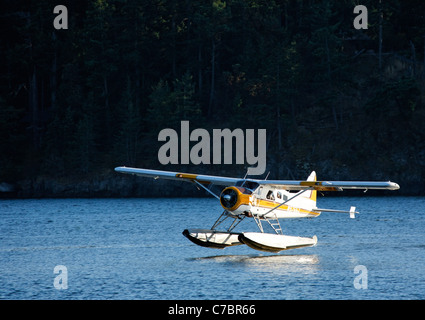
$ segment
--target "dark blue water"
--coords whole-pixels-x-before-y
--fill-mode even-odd
[[[0,205],[0,299],[316,299],[425,299],[425,199],[417,197],[372,198],[367,196],[356,198],[319,198],[318,207],[349,210],[350,205],[355,205],[361,213],[354,221],[342,213],[325,213],[315,219],[281,220],[286,235],[318,236],[319,241],[316,247],[284,251],[278,254],[259,252],[244,245],[220,250],[200,247],[188,241],[181,233],[185,228],[195,227],[210,228],[222,210],[216,199],[78,199],[56,200],[1,200]],[[254,222],[246,219],[235,231],[255,230]],[[55,282],[60,275],[62,286],[66,275],[66,289],[57,289]],[[54,272],[54,268],[60,265],[65,266],[67,273]],[[364,269],[355,272],[357,266]]]

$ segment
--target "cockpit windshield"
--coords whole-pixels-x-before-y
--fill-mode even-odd
[[[246,188],[249,189],[254,192],[257,189],[259,185],[258,183],[254,181],[244,180],[238,180],[235,186],[241,186]]]

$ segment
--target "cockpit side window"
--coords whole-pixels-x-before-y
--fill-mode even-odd
[[[259,184],[257,182],[251,181],[246,181],[245,185],[244,186],[252,190],[256,190],[258,188]]]
[[[240,180],[236,182],[235,186],[240,186],[244,185],[245,181],[246,180]]]
[[[267,193],[266,197],[267,199],[274,200],[275,198],[273,194],[273,190],[271,190]]]

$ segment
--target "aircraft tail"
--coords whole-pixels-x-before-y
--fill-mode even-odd
[[[290,205],[306,210],[311,211],[316,208],[317,192],[316,190],[302,190],[298,192],[299,196],[297,196],[293,201],[292,200]],[[316,178],[316,174],[314,170],[309,176],[306,181],[317,181]]]
[[[299,197],[303,197],[311,200],[314,201],[314,205],[316,203],[317,197],[317,191],[315,190],[309,190],[311,191],[307,191]],[[317,181],[316,172],[314,171],[313,170],[307,179],[307,181]]]

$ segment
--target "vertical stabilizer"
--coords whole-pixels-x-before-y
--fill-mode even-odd
[[[291,205],[297,207],[307,210],[312,210],[317,207],[316,206],[317,192],[316,190],[303,190],[298,192],[301,194],[292,202],[291,200]],[[316,174],[314,171],[308,176],[307,181],[316,181]]]
[[[316,203],[317,197],[317,191],[315,190],[310,191],[305,193],[306,195],[304,196],[310,199]],[[316,172],[314,171],[313,170],[307,179],[307,181],[317,181]]]

